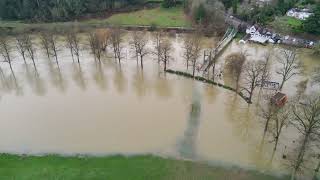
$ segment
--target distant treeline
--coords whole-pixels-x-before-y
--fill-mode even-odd
[[[111,11],[116,8],[124,7],[130,5],[140,4],[145,2],[145,0],[0,0],[0,19],[7,20],[19,20],[42,21],[62,21],[69,20],[75,17],[83,15],[87,13],[94,13],[104,11]]]

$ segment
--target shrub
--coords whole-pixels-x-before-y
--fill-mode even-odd
[[[150,31],[154,31],[157,30],[157,26],[156,23],[153,22],[153,24],[152,22],[149,28]]]
[[[201,3],[196,9],[194,16],[194,20],[195,18],[196,22],[200,22],[201,23],[205,17],[206,15],[206,11],[203,4]]]
[[[162,7],[167,8],[174,7],[176,5],[175,0],[163,0],[162,5]]]

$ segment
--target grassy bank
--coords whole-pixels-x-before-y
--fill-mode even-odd
[[[293,33],[300,29],[301,26],[303,21],[295,18],[286,16],[281,16],[283,17],[276,17],[276,19],[272,22],[270,24],[273,28],[279,32],[284,33]]]
[[[53,180],[59,179],[67,180],[71,179],[76,180],[108,179],[115,180],[173,180],[177,179],[186,180],[190,179],[195,180],[220,180],[224,179],[241,180],[279,180],[284,178],[270,176],[253,171],[246,171],[235,168],[226,169],[219,167],[214,167],[203,164],[188,161],[176,160],[146,155],[126,157],[122,156],[96,157],[72,157],[48,156],[40,157],[30,156],[24,157],[13,155],[2,154],[0,157],[0,179],[5,180],[9,179],[22,180],[48,179]]]
[[[191,23],[187,19],[184,14],[183,10],[181,6],[173,8],[163,8],[159,7],[152,9],[145,9],[127,13],[121,13],[110,16],[112,17],[101,19],[90,19],[74,22],[66,22],[44,23],[26,23],[19,21],[0,21],[0,30],[13,34],[27,32],[48,31],[59,32],[69,30],[72,26],[76,25],[79,30],[86,30],[92,28],[106,27],[119,26],[128,26],[132,27],[139,26],[153,26],[165,28],[168,27],[180,27],[187,28],[191,27]]]
[[[207,79],[201,76],[193,76],[192,74],[185,72],[180,71],[176,71],[169,69],[167,69],[166,72],[182,76],[204,82],[205,83],[211,84],[216,86],[221,87],[227,90],[235,92],[241,97],[249,104],[253,103],[249,101],[247,97],[240,92],[236,92],[236,89],[233,88],[229,86],[219,83],[213,81],[209,79]]]
[[[154,9],[150,9],[127,13],[116,14],[105,20],[110,24],[123,25],[155,25],[161,27],[191,27],[191,24],[187,19],[185,15],[181,6],[177,6],[179,7],[169,8],[163,8],[159,7]]]

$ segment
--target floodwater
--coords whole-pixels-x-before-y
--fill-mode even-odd
[[[29,59],[27,67],[18,54],[14,53],[13,76],[7,63],[1,62],[0,80],[0,152],[35,154],[57,153],[62,154],[88,154],[97,155],[120,154],[141,154],[148,153],[219,163],[263,169],[271,155],[272,143],[266,143],[266,152],[261,153],[258,149],[262,137],[263,129],[254,105],[248,106],[245,101],[233,93],[220,88],[170,74],[164,74],[152,55],[146,56],[143,71],[137,63],[128,44],[129,35],[125,36],[123,52],[124,58],[120,67],[112,57],[111,53],[104,57],[101,63],[95,61],[88,48],[82,50],[79,64],[73,61],[68,51],[60,41],[60,50],[58,54],[59,69],[53,59],[48,60],[41,49],[37,46],[37,73]],[[278,49],[270,46],[266,47],[252,44],[240,45],[234,40],[219,59],[222,68],[224,56],[244,48],[251,54],[250,59],[256,59],[269,49]],[[170,38],[174,48],[172,54],[174,60],[168,66],[172,69],[186,70],[182,57],[182,34]],[[289,82],[283,91],[291,95],[296,84],[308,75],[312,66],[320,62],[306,54],[303,60],[307,67],[306,73]],[[281,155],[285,153],[284,144],[280,139],[279,150],[273,163],[273,169],[287,169],[281,159]],[[205,39],[205,46],[209,47],[215,39]],[[297,136],[296,132],[291,130],[284,135],[292,135]],[[288,140],[292,136],[282,138]],[[149,47],[153,46],[150,41]]]

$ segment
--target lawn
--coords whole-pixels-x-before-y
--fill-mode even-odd
[[[276,17],[276,19],[270,24],[273,28],[279,32],[286,33],[297,32],[295,31],[299,30],[303,22],[304,21],[291,17],[287,16],[284,16],[280,17]]]
[[[152,24],[162,27],[189,27],[192,25],[191,24],[187,19],[185,15],[181,6],[177,7],[171,8],[163,8],[159,7],[154,9],[147,9],[129,13],[126,13],[116,14],[107,19],[106,21],[111,24],[122,25],[154,25]]]
[[[144,25],[149,26],[154,25],[160,27],[191,27],[191,23],[186,17],[181,6],[171,8],[162,8],[160,7],[152,9],[148,9],[140,10],[134,12],[124,13],[115,14],[108,18],[104,19],[92,19],[76,22],[79,28],[101,27],[105,27],[111,25],[129,25],[133,26],[140,25]],[[25,23],[18,21],[0,21],[0,31],[1,28],[9,30],[13,33],[18,33],[31,31],[62,31],[70,28],[73,24],[73,22],[66,22],[44,23],[37,23],[31,24]]]
[[[101,179],[112,180],[174,180],[178,179],[185,180],[218,180],[222,179],[243,180],[279,180],[283,178],[262,174],[255,171],[247,171],[236,168],[229,168],[215,167],[195,162],[178,160],[157,157],[149,155],[133,156],[128,157],[119,155],[106,157],[68,157],[54,156],[56,155],[39,157],[31,156],[24,157],[13,155],[2,154],[0,157],[0,180],[7,180],[11,179],[18,180],[33,180],[37,179],[60,180],[103,180]]]

